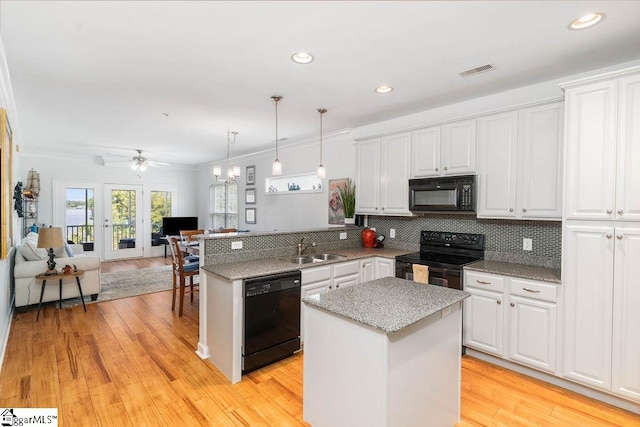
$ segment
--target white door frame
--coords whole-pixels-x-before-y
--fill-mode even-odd
[[[113,260],[127,258],[140,258],[144,256],[144,238],[143,219],[144,215],[143,204],[143,186],[140,184],[135,185],[131,184],[115,184],[105,183],[103,187],[104,213],[103,219],[100,225],[104,231],[104,260]],[[136,192],[136,196],[135,211],[136,209],[135,222],[136,231],[135,238],[135,243],[133,248],[123,248],[113,249],[112,234],[111,230],[112,224],[111,205],[111,194],[113,190],[132,190]]]

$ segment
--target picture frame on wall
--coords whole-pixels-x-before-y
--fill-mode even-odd
[[[247,166],[246,169],[246,184],[249,185],[255,185],[255,165],[251,165],[253,166]]]
[[[245,191],[245,204],[255,204],[256,202],[256,189],[254,188],[247,188]]]
[[[256,224],[256,209],[254,208],[246,208],[245,211],[245,223],[248,224]]]

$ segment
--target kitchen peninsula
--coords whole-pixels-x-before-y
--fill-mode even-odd
[[[462,324],[461,301],[470,295],[466,292],[395,278],[382,278],[368,282],[303,299],[308,308],[307,329],[304,352],[304,420],[315,426],[418,426],[422,425],[453,426],[460,420],[460,375]]]

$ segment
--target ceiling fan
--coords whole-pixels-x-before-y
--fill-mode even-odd
[[[132,157],[132,161],[131,166],[132,170],[144,172],[147,168],[147,166],[151,166],[155,167],[162,166],[168,166],[168,163],[151,161],[146,158],[147,157],[142,156],[142,150],[137,149],[137,156]]]

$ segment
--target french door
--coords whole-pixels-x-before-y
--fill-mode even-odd
[[[141,257],[143,256],[143,242],[142,185],[114,184],[104,184],[104,218],[103,222],[104,240],[104,256],[106,260]]]

